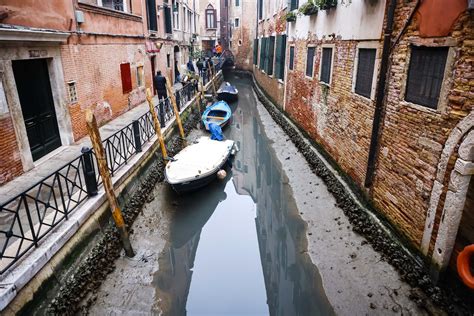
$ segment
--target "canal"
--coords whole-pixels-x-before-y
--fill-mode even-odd
[[[170,224],[169,242],[161,254],[159,264],[160,268],[153,279],[160,297],[166,297],[167,303],[163,305],[170,315],[217,315],[264,315],[269,313],[273,315],[300,315],[333,314],[332,309],[326,298],[317,269],[311,262],[307,254],[305,222],[299,216],[287,178],[274,154],[260,121],[250,79],[234,77],[226,78],[239,89],[239,101],[232,104],[233,114],[232,122],[224,131],[226,137],[235,141],[239,149],[224,181],[214,183],[208,187],[194,193],[177,197],[170,189],[166,192],[168,204],[175,205]]]
[[[141,314],[188,315],[357,315],[388,313],[403,314],[423,314],[409,298],[410,287],[401,281],[397,272],[374,251],[364,238],[354,233],[351,225],[322,180],[317,177],[281,128],[276,124],[256,97],[250,77],[233,73],[225,76],[239,91],[239,101],[232,105],[233,115],[231,124],[224,129],[225,136],[238,144],[239,150],[227,171],[227,177],[193,193],[179,196],[165,183],[158,183],[145,206],[133,225],[131,239],[137,255],[131,259],[123,256],[116,261],[116,268],[88,302],[88,310],[91,315]],[[190,142],[206,133],[202,130],[194,130],[189,137]]]

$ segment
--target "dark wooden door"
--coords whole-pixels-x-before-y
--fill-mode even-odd
[[[12,62],[13,70],[20,101],[33,160],[37,160],[61,145],[56,115],[54,107],[47,64],[47,59],[34,59],[30,60],[20,60]]]

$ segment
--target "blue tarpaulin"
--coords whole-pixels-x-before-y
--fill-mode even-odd
[[[209,130],[211,134],[211,140],[215,140],[222,141],[224,138],[223,133],[222,135],[222,130],[220,126],[214,123],[210,123],[209,126]]]

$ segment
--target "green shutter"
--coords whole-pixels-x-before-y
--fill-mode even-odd
[[[275,42],[275,36],[271,36],[269,39],[268,46],[268,60],[267,69],[266,73],[269,75],[272,75],[273,73],[274,58]]]
[[[253,64],[256,65],[257,65],[258,53],[258,39],[254,39],[253,48]]]
[[[266,42],[266,38],[261,38],[260,43],[260,52],[259,69],[263,70],[262,69],[264,68],[265,56]]]
[[[281,66],[281,53],[282,37],[281,35],[277,35],[276,40],[276,47],[275,66],[275,76],[278,78],[280,78]]]
[[[278,74],[277,78],[282,79],[283,81],[284,77],[285,66],[286,52],[286,45],[287,35],[282,35],[281,39],[280,54],[280,65],[279,67],[280,71]]]

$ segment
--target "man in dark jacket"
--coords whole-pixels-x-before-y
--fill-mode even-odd
[[[167,90],[166,86],[167,82],[165,77],[161,74],[161,71],[157,71],[156,75],[154,78],[154,86],[156,91],[158,95],[159,103],[159,114],[160,124],[163,128],[165,126],[164,105],[165,102],[168,102],[167,97]],[[161,99],[166,99],[162,102]]]

